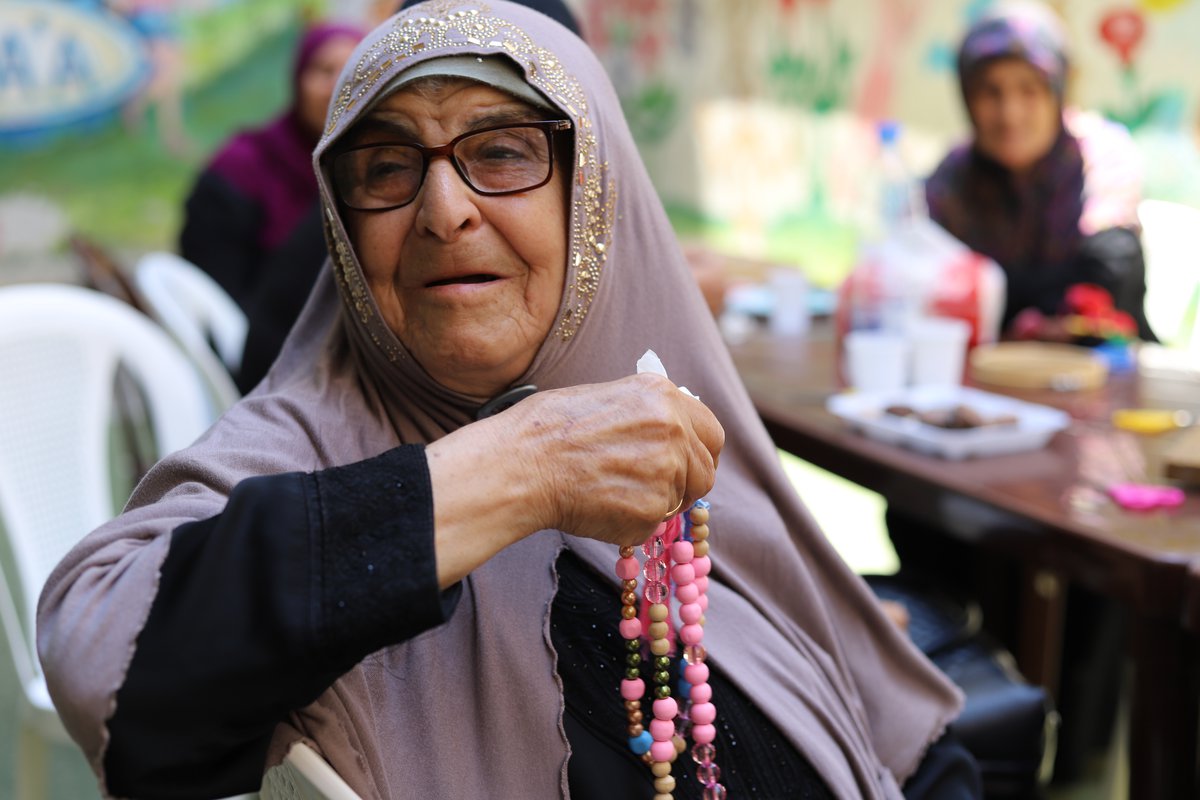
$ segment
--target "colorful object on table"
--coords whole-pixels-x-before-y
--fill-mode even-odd
[[[1123,508],[1131,510],[1149,510],[1157,508],[1168,508],[1178,506],[1184,502],[1185,496],[1184,492],[1177,487],[1146,484],[1128,483],[1110,485],[1108,492],[1115,502]]]
[[[1111,419],[1114,427],[1140,434],[1159,434],[1192,424],[1192,417],[1188,412],[1162,409],[1119,409],[1112,412]]]
[[[1027,308],[1018,313],[1011,324],[1009,334],[1017,340],[1035,340],[1095,346],[1102,344],[1125,345],[1137,338],[1137,323],[1130,314],[1115,308],[1111,294],[1104,288],[1093,284],[1081,283],[1070,286],[1065,294],[1061,314],[1048,316],[1035,308]]]
[[[723,800],[726,794],[715,759],[715,712],[702,639],[708,599],[706,590],[711,563],[708,554],[709,503],[699,499],[685,517],[677,515],[663,522],[641,548],[646,559],[640,570],[633,546],[621,547],[615,571],[621,580],[622,620],[618,629],[626,642],[626,670],[620,688],[627,715],[630,750],[649,764],[655,779],[655,800],[670,800],[676,784],[671,774],[671,764],[686,747],[685,737],[690,733],[693,742],[692,755],[705,800]],[[671,696],[671,653],[674,645],[670,603],[670,583],[674,583],[680,623],[677,635],[684,648],[678,680],[679,700]],[[641,675],[644,645],[652,666],[651,685],[653,719],[645,726],[642,703],[647,687]],[[638,612],[637,572],[646,576],[642,593],[642,614]]]

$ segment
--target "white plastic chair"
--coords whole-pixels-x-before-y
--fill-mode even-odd
[[[1146,266],[1146,284],[1145,312],[1152,329],[1165,345],[1200,351],[1200,274],[1200,257],[1196,253],[1194,239],[1200,228],[1200,209],[1163,200],[1144,200],[1139,204],[1138,215],[1143,229],[1142,240]]]
[[[283,762],[266,772],[260,792],[261,800],[361,800],[360,796],[344,781],[324,759],[302,741],[297,741],[290,748]]]
[[[179,256],[168,252],[152,252],[141,257],[135,269],[135,282],[151,313],[176,339],[201,370],[211,386],[220,410],[225,410],[241,396],[230,377],[239,370],[247,334],[248,321],[244,312],[220,285],[195,265]]]
[[[50,700],[34,647],[34,620],[38,596],[52,568],[83,535],[114,516],[114,491],[109,448],[115,380],[119,363],[143,394],[158,457],[188,445],[211,424],[214,417],[202,377],[160,327],[127,305],[94,291],[65,285],[18,285],[0,288],[0,530],[6,537],[16,573],[7,577],[0,569],[0,618],[23,690],[21,751],[17,761],[19,798],[44,797],[47,741],[69,741]]]

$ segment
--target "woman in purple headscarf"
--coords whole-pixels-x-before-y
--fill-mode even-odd
[[[324,24],[308,29],[297,48],[292,77],[293,100],[285,112],[263,127],[238,133],[223,146],[199,177],[186,203],[184,227],[180,239],[180,253],[219,282],[241,307],[250,312],[252,295],[265,274],[276,269],[287,269],[287,263],[274,264],[273,259],[304,217],[317,207],[318,192],[310,157],[323,129],[325,114],[337,77],[362,35],[357,28],[336,24]],[[318,250],[312,257],[319,262],[325,255]]]
[[[1048,314],[1060,312],[1068,287],[1081,283],[1097,284],[1111,293],[1116,307],[1132,316],[1141,339],[1154,340],[1144,314],[1145,275],[1136,211],[1140,197],[1141,167],[1128,133],[1118,124],[1064,107],[1064,87],[1068,65],[1063,32],[1053,13],[1038,4],[1010,4],[983,17],[970,29],[959,50],[958,71],[966,110],[973,130],[973,140],[953,150],[938,167],[925,187],[931,217],[970,247],[996,260],[1006,272],[1008,292],[1004,323],[1006,328],[1022,310],[1032,308]]]

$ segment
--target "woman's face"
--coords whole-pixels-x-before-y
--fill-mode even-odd
[[[528,368],[556,319],[563,291],[567,261],[566,180],[553,179],[541,187],[518,194],[490,197],[477,194],[463,181],[448,158],[433,158],[417,197],[407,206],[383,212],[344,211],[350,236],[383,319],[423,368],[444,387],[485,398],[509,387]],[[404,88],[385,99],[349,132],[347,145],[406,142],[437,147],[470,130],[512,122],[541,120],[555,116],[533,108],[496,89],[465,80],[447,80],[432,90]],[[571,174],[570,166],[555,164],[555,178]]]
[[[324,127],[328,107],[340,72],[352,54],[358,41],[350,36],[336,36],[320,44],[301,72],[298,81],[297,113],[303,126],[310,131],[319,134]]]
[[[1028,170],[1051,149],[1059,133],[1061,125],[1061,111],[1057,97],[1040,72],[1027,62],[1012,57],[984,63],[967,84],[967,108],[975,130],[975,143],[981,152],[1010,170],[1019,173]]]

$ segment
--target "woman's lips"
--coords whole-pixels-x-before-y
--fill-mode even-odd
[[[491,282],[499,279],[498,276],[487,274],[472,274],[467,275],[441,279],[429,282],[426,286],[428,288],[459,284],[475,284]]]

